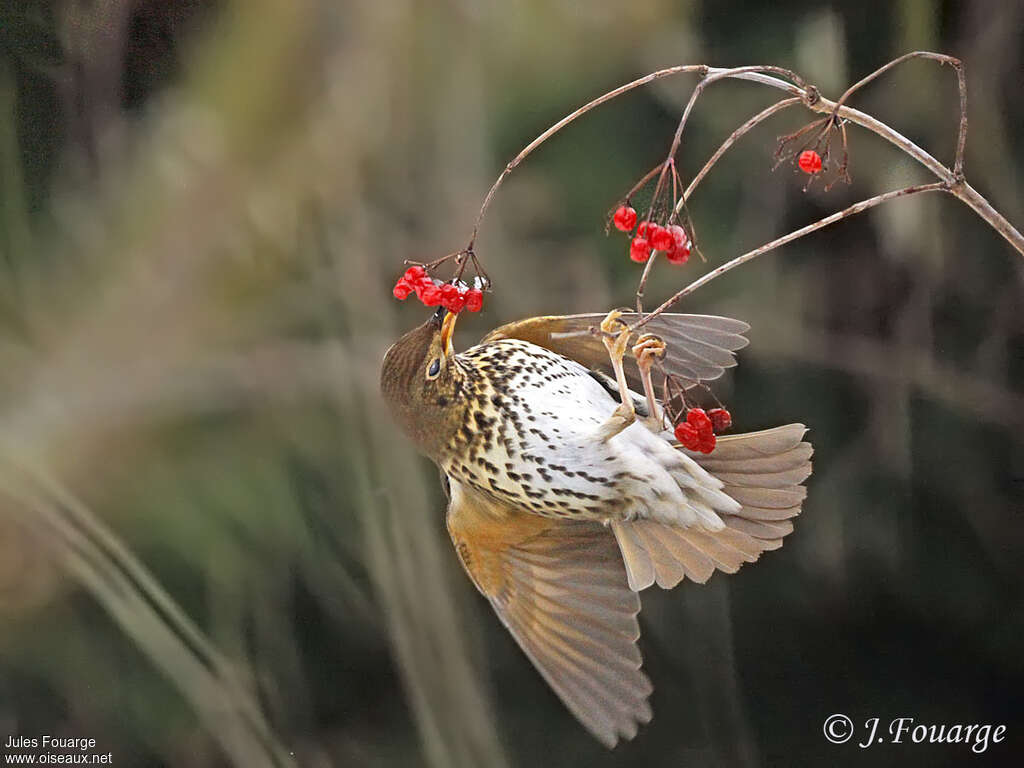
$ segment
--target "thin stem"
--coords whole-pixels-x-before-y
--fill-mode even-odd
[[[847,88],[837,101],[838,105],[843,105],[852,94],[887,71],[908,60],[915,58],[927,58],[939,61],[943,63],[950,63],[959,61],[946,55],[922,51],[914,51],[900,56],[890,61]]]
[[[884,123],[860,111],[823,97],[814,86],[807,84],[795,73],[782,68],[762,66],[731,68],[715,68],[704,65],[684,65],[659,70],[608,92],[579,108],[543,132],[520,152],[505,168],[487,193],[476,220],[467,250],[472,250],[484,216],[497,190],[509,173],[546,140],[582,115],[628,91],[665,77],[688,72],[700,72],[705,77],[698,85],[677,130],[670,156],[678,149],[683,126],[697,94],[713,79],[730,78],[753,82],[779,89],[801,99],[808,108],[816,112],[843,118],[880,136],[923,165],[948,186],[950,192],[973,210],[1024,256],[1024,236],[963,179],[963,153],[966,140],[966,82],[962,62],[944,55],[926,52],[913,52],[881,69],[886,70],[900,61],[915,57],[928,58],[950,64],[956,68],[960,87],[961,116],[956,157],[952,171],[912,141]],[[882,73],[877,71],[847,91],[851,92]]]
[[[957,72],[961,114],[958,132],[958,139],[954,165],[954,173],[959,180],[964,180],[964,155],[967,133],[967,94],[966,77],[963,63],[957,59],[953,59],[951,63]]]
[[[662,170],[663,164],[659,163],[636,182],[626,195],[624,199],[627,202],[645,185],[649,182],[651,178]]]
[[[703,65],[682,65],[656,71],[610,91],[589,102],[568,115],[543,132],[522,150],[504,169],[487,193],[476,220],[467,249],[472,250],[484,216],[496,191],[507,176],[541,144],[582,115],[626,92],[659,79],[687,72],[703,71],[708,68]]]
[[[961,60],[948,55],[925,51],[914,51],[903,55],[889,62],[851,86],[841,95],[836,104],[842,107],[853,93],[885,72],[906,61],[917,58],[922,58],[939,62],[941,64],[952,66],[957,73],[960,104],[960,119],[958,131],[958,138],[953,171],[957,176],[963,178],[963,159],[967,130],[967,90],[964,66]]]
[[[700,180],[708,174],[714,166],[736,141],[753,128],[766,120],[776,113],[801,102],[798,96],[791,98],[785,98],[772,104],[736,129],[722,144],[711,158],[694,178],[674,206],[673,215],[678,215],[685,208],[686,204]],[[637,313],[643,317],[643,295],[647,282],[647,278],[654,263],[653,254],[644,265],[636,295]],[[637,187],[647,182],[658,169],[656,165],[638,182]],[[673,176],[673,186],[675,190],[676,177]]]
[[[672,173],[672,195],[673,205],[672,203],[673,215],[675,212],[675,206],[678,201],[678,197],[679,187],[681,184],[677,168],[673,164]]]
[[[630,326],[630,330],[636,330],[643,326],[653,318],[666,311],[683,298],[719,276],[772,250],[846,218],[897,198],[932,191],[952,191],[949,184],[942,182],[935,182],[930,184],[912,186],[884,193],[859,202],[804,227],[787,234],[733,259],[696,280],[675,294],[650,313]]]
[[[810,93],[780,79],[759,72],[737,74],[732,77],[770,86],[804,98],[807,106],[815,112],[824,113],[834,112],[839,116],[880,136],[923,165],[936,176],[947,184],[951,193],[973,210],[1024,257],[1024,236],[979,193],[964,180],[912,141],[884,123],[869,115],[854,108],[838,105],[814,92]]]
[[[776,102],[749,119],[732,133],[715,152],[685,190],[682,197],[675,206],[676,215],[689,200],[698,185],[725,153],[741,138],[752,129],[762,122],[783,109],[801,103],[801,99],[796,96]]]
[[[674,161],[670,156],[659,165],[660,171],[658,178],[653,191],[651,200],[644,222],[641,226],[650,226],[657,215],[657,208],[663,183],[664,183],[665,175],[670,166],[675,174]]]
[[[656,259],[656,252],[652,252],[650,257],[646,263],[639,282],[636,294],[636,307],[638,315],[643,316],[643,311],[642,300],[647,280]]]
[[[715,82],[726,78],[739,77],[745,74],[763,73],[773,73],[790,79],[800,87],[808,88],[800,76],[789,70],[777,67],[755,65],[728,69],[715,69],[709,68],[708,73],[697,85],[691,95],[676,130],[668,155],[669,160],[674,158],[682,139],[682,134],[691,112],[698,98],[708,86]]]

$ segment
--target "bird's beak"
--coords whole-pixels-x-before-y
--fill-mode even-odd
[[[452,342],[452,338],[456,322],[458,317],[458,313],[447,312],[443,319],[440,333],[443,353],[447,357],[451,356],[454,351]]]

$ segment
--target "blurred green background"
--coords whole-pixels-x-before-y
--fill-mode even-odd
[[[963,58],[970,86],[967,178],[1020,227],[1024,152],[1024,3],[994,0],[861,2],[538,2],[266,0],[7,0],[0,8],[0,738],[49,734],[94,738],[119,766],[666,766],[1019,764],[1022,746],[1024,324],[1021,256],[956,200],[938,195],[894,202],[763,257],[691,296],[684,310],[734,315],[753,324],[737,370],[714,387],[742,431],[801,420],[817,448],[809,498],[786,546],[733,576],[643,596],[641,647],[655,687],[653,724],[608,753],[562,708],[462,573],[447,541],[436,470],[414,454],[382,409],[375,386],[384,348],[426,313],[389,297],[403,258],[434,258],[464,245],[482,196],[507,160],[544,128],[589,98],[653,69],[680,63],[792,66],[829,96],[903,51],[929,48]],[[539,312],[601,311],[630,301],[637,274],[620,236],[604,236],[604,213],[641,173],[662,158],[694,79],[686,76],[631,93],[561,132],[512,175],[495,200],[477,247],[497,287],[481,314],[460,322],[459,347],[500,323]],[[743,140],[703,183],[690,206],[709,262],[655,270],[647,295],[660,300],[710,267],[861,198],[929,176],[875,136],[851,130],[852,186],[806,192],[791,166],[771,171],[776,138],[807,121],[791,109]],[[911,61],[853,98],[950,164],[958,106],[952,70]],[[927,723],[1006,723],[1009,737],[979,757],[962,745],[829,745],[821,728],[833,712]],[[690,176],[732,129],[778,96],[747,82],[714,86],[697,106],[678,159]]]

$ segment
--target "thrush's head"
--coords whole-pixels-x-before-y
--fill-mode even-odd
[[[381,390],[397,422],[423,452],[436,459],[464,421],[468,407],[461,396],[460,373],[452,345],[451,338],[457,316],[441,309],[425,323],[402,336],[385,354],[381,372]]]

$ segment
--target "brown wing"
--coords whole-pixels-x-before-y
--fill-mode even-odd
[[[639,596],[628,588],[624,565],[613,535],[600,524],[550,519],[500,507],[452,480],[447,522],[452,541],[470,578],[490,602],[519,645],[565,705],[590,732],[610,749],[620,737],[633,738],[639,724],[651,720],[648,697],[653,688],[641,668],[642,659],[637,647]]]
[[[724,369],[735,365],[734,352],[746,346],[748,342],[743,335],[750,326],[739,320],[709,315],[662,314],[648,322],[643,330],[662,337],[668,346],[664,365],[667,371],[691,382],[713,380],[722,375]],[[483,342],[509,338],[526,340],[577,361],[588,368],[612,373],[607,352],[599,337],[588,334],[566,338],[559,335],[583,331],[599,325],[604,316],[600,314],[581,314],[565,316],[541,316],[510,323],[495,329],[484,338]],[[625,368],[632,389],[641,391],[638,369],[632,365]],[[639,317],[634,313],[626,313],[621,318],[629,324]]]

